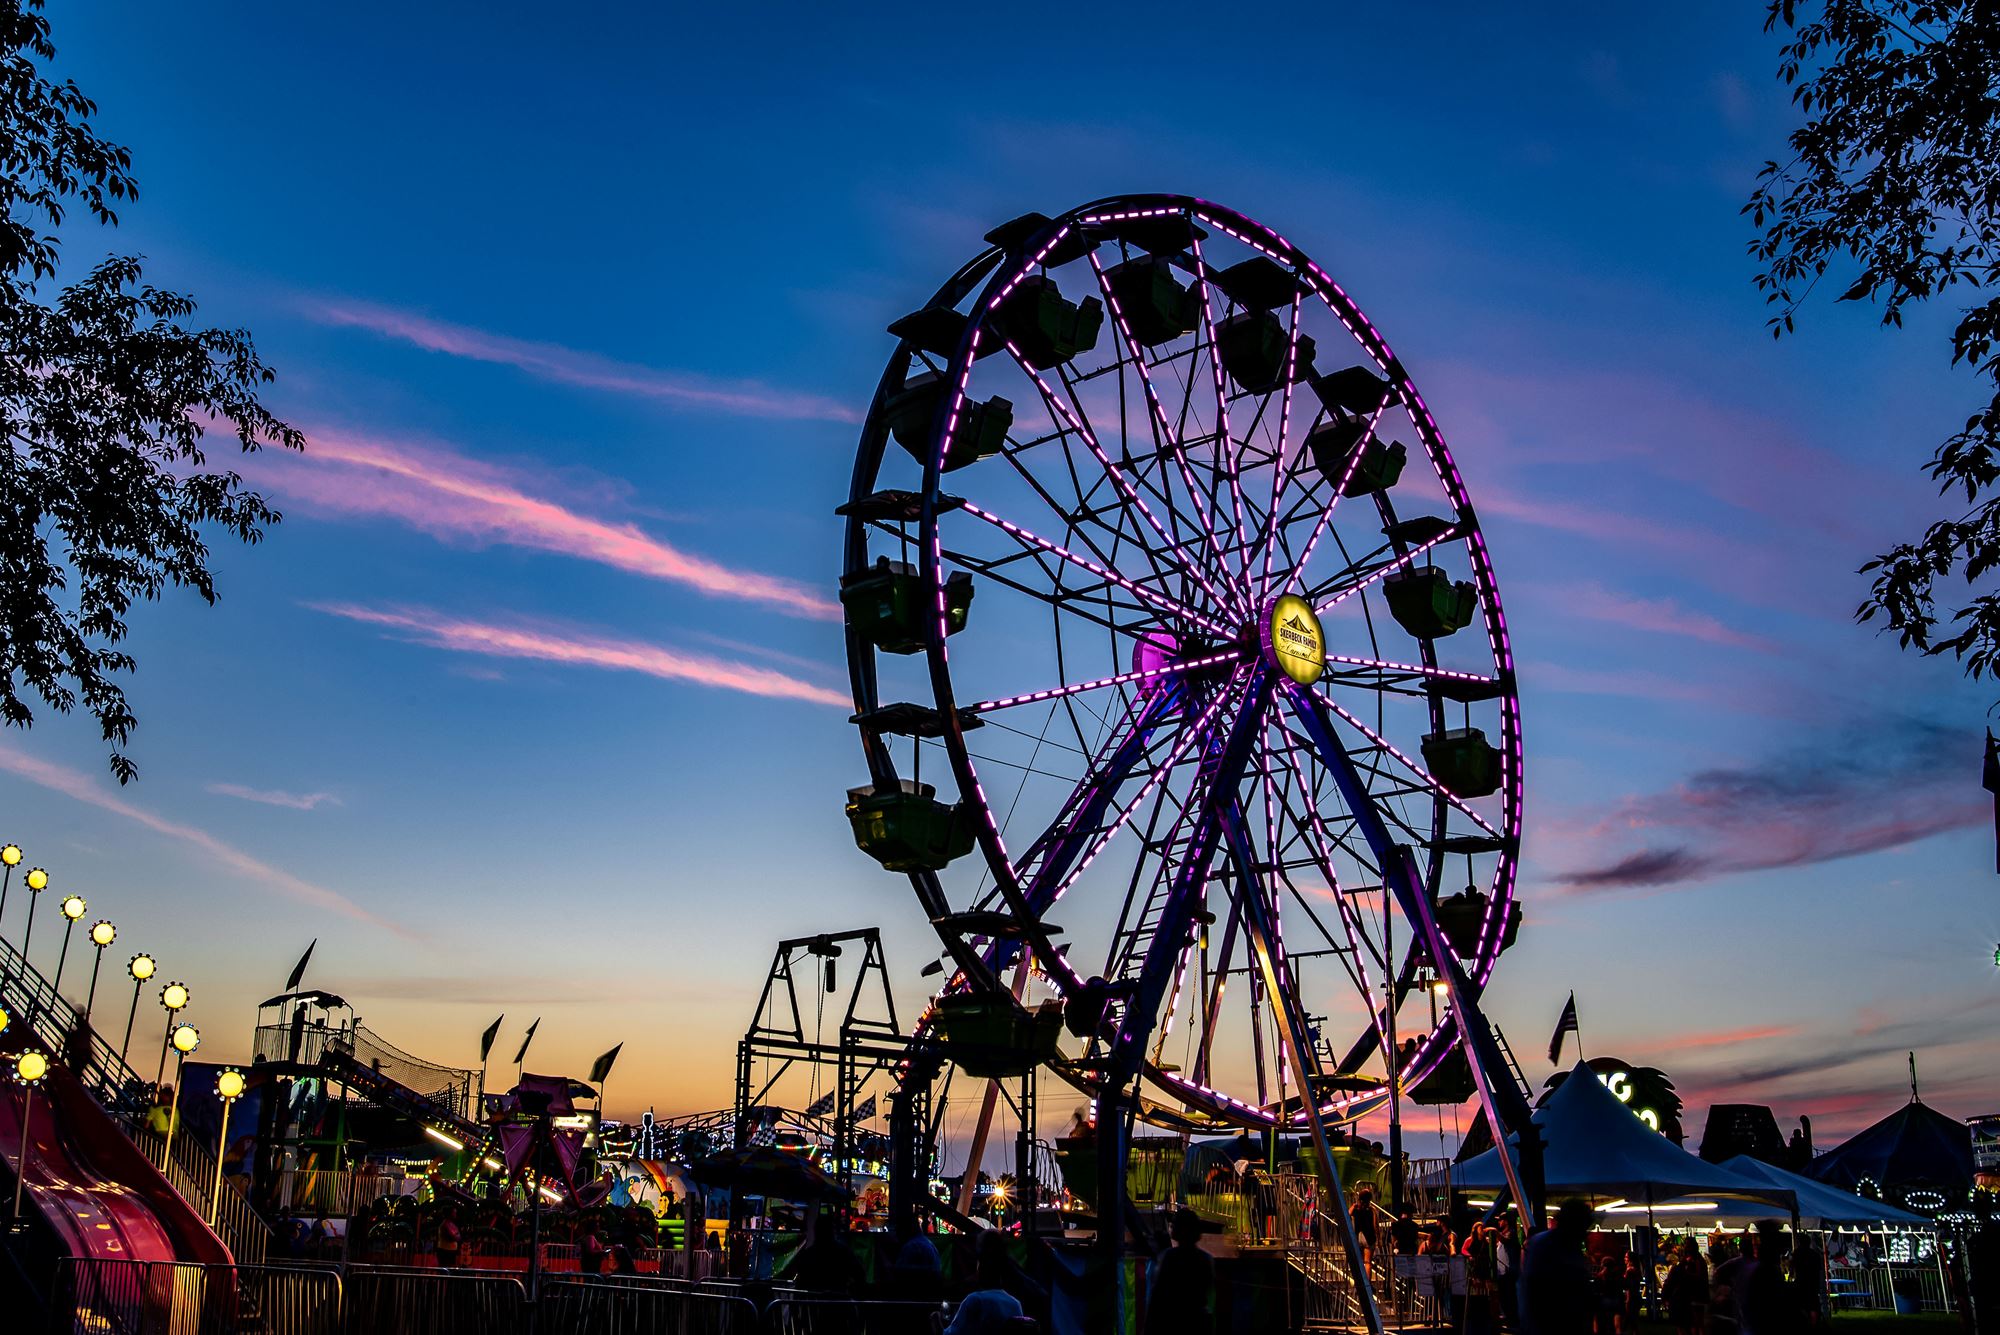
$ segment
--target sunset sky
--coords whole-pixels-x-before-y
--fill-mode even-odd
[[[864,773],[851,727],[834,590],[855,428],[893,341],[884,333],[1007,219],[1131,190],[1217,199],[1279,228],[1339,279],[1395,344],[1453,444],[1491,544],[1520,666],[1528,774],[1522,939],[1497,970],[1488,1005],[1537,1082],[1556,1011],[1574,989],[1586,1048],[1664,1067],[1681,1085],[1693,1131],[1713,1099],[1812,1113],[1823,1145],[1900,1103],[1915,1047],[1927,1101],[1956,1117],[2000,1110],[2000,890],[1978,761],[1990,691],[1852,624],[1861,561],[1942,511],[1917,466],[1974,404],[1935,314],[1890,334],[1861,306],[1814,305],[1794,338],[1770,338],[1738,210],[1793,121],[1758,4],[1556,9],[1534,22],[1466,6],[1432,20],[1202,8],[1088,28],[1077,6],[944,9],[878,26],[816,8],[459,6],[54,6],[58,67],[100,102],[99,129],[133,148],[144,193],[113,236],[73,227],[66,253],[143,252],[152,282],[193,291],[208,322],[250,328],[280,376],[269,402],[309,436],[307,454],[242,465],[287,517],[258,549],[217,546],[219,606],[177,596],[135,617],[138,781],[119,790],[88,721],[47,716],[0,739],[1,833],[121,927],[116,959],[146,947],[191,988],[205,1055],[247,1055],[255,1005],[317,936],[311,981],[347,994],[369,1026],[411,1052],[472,1064],[480,1030],[503,1010],[502,1053],[541,1015],[531,1068],[576,1070],[622,1039],[611,1112],[723,1107],[735,1049],[776,938],[880,923],[909,1008],[936,945],[906,886],[852,848],[840,798]]]

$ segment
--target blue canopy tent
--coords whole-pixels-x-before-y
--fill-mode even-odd
[[[1882,1226],[1894,1229],[1930,1229],[1930,1219],[1886,1203],[1841,1190],[1746,1155],[1737,1155],[1720,1165],[1744,1177],[1757,1179],[1793,1192],[1797,1202],[1797,1215],[1800,1225],[1828,1230],[1843,1226]],[[1655,1208],[1656,1223],[1678,1227],[1693,1227],[1721,1223],[1746,1224],[1767,1219],[1786,1222],[1792,1213],[1773,1204],[1744,1200],[1680,1200],[1661,1202]]]
[[[1649,1128],[1580,1061],[1565,1081],[1532,1116],[1545,1141],[1544,1180],[1550,1202],[1571,1197],[1643,1207],[1648,1203],[1690,1197],[1760,1201],[1780,1208],[1787,1218],[1795,1201],[1794,1190],[1699,1159]],[[1498,1146],[1451,1168],[1450,1183],[1455,1190],[1499,1191],[1506,1183]],[[1515,1146],[1519,1136],[1509,1136],[1510,1149]]]
[[[1852,1190],[1864,1180],[1874,1183],[1886,1199],[1931,1211],[1965,1199],[1973,1184],[1974,1170],[1970,1127],[1933,1110],[1914,1097],[1909,1103],[1812,1161],[1811,1177],[1837,1188]]]

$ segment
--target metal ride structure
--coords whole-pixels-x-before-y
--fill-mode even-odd
[[[1437,424],[1389,346],[1344,291],[1295,245],[1241,213],[1190,197],[1142,194],[1009,222],[920,309],[889,327],[898,340],[864,423],[848,501],[842,598],[856,716],[870,777],[847,801],[857,843],[890,870],[906,872],[951,961],[944,986],[919,1025],[907,1080],[924,1086],[961,1040],[1020,1049],[1095,1100],[1100,1249],[1113,1258],[1121,1245],[1124,1155],[1135,1119],[1185,1131],[1286,1131],[1316,1142],[1326,1204],[1358,1256],[1333,1171],[1329,1133],[1431,1079],[1469,1036],[1471,1082],[1498,1125],[1525,1124],[1526,1106],[1475,1003],[1515,932],[1522,759],[1514,664],[1492,567],[1472,503]]]

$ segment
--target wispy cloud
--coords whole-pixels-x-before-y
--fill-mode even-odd
[[[719,659],[646,642],[604,637],[548,625],[503,624],[465,619],[422,608],[378,608],[336,603],[311,605],[321,612],[390,630],[415,643],[453,652],[636,672],[666,680],[683,681],[765,697],[791,699],[844,708],[852,707],[847,694],[769,669]]]
[[[326,792],[296,793],[275,789],[257,789],[238,784],[225,782],[212,782],[205,787],[209,792],[255,803],[303,811],[311,811],[322,805],[340,805],[340,800],[336,795]]]
[[[304,308],[309,316],[331,326],[360,329],[440,354],[515,368],[540,379],[699,409],[759,417],[857,423],[861,415],[849,404],[748,379],[722,379],[641,365],[551,343],[527,340],[433,319],[423,315],[360,301],[309,301]]]
[[[1767,1025],[1719,1031],[1691,1032],[1633,1045],[1634,1050],[1650,1053],[1667,1053],[1729,1047],[1793,1036],[1800,1032],[1795,1025]]]
[[[297,901],[409,936],[411,932],[360,906],[338,892],[313,883],[271,865],[200,828],[168,819],[138,806],[105,789],[80,772],[0,744],[0,768],[32,783],[124,818],[158,834],[185,843],[229,869]]]
[[[1701,770],[1667,791],[1628,799],[1596,826],[1600,837],[1671,831],[1674,837],[1561,876],[1561,883],[1574,891],[1660,887],[1734,873],[1814,864],[1890,849],[1991,818],[1988,801],[1968,796],[1965,778],[1978,758],[1977,739],[1932,723],[1898,721],[1889,728],[1831,728],[1812,742],[1749,764]]]
[[[1616,592],[1591,582],[1559,591],[1557,595],[1564,609],[1572,615],[1639,630],[1771,653],[1777,652],[1778,646],[1770,640],[1738,630],[1710,614],[1686,608],[1671,598],[1648,598]]]
[[[482,544],[503,544],[593,561],[631,574],[689,587],[709,595],[748,599],[793,615],[836,620],[840,612],[834,601],[795,581],[733,566],[679,549],[631,523],[598,517],[556,498],[567,490],[555,476],[485,462],[439,448],[354,438],[337,432],[313,431],[307,453],[265,463],[259,480],[319,511],[346,515],[393,518],[440,539]]]

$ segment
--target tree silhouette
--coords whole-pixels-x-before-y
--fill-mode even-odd
[[[43,288],[66,275],[60,231],[68,208],[79,202],[98,226],[116,225],[114,206],[137,197],[129,150],[101,138],[89,123],[97,108],[71,81],[54,82],[43,71],[55,54],[41,0],[0,0],[0,363],[0,397],[8,448],[0,463],[0,721],[25,728],[34,721],[31,696],[64,713],[81,704],[97,719],[121,784],[137,772],[122,750],[136,722],[116,677],[136,667],[126,644],[126,616],[135,600],[156,600],[170,584],[216,599],[203,532],[212,525],[252,544],[281,517],[233,471],[210,469],[203,442],[212,430],[249,453],[267,444],[302,449],[303,436],[264,408],[258,390],[273,379],[245,331],[193,328],[191,298],[143,284],[140,258],[109,256],[44,300]]]
[[[1975,0],[1933,3],[1920,0],[1772,0],[1765,29],[1788,29],[1778,72],[1807,121],[1789,136],[1792,161],[1767,163],[1746,211],[1763,234],[1749,248],[1764,269],[1757,279],[1772,306],[1773,336],[1792,331],[1796,312],[1834,265],[1841,263],[1842,301],[1876,301],[1885,325],[1901,327],[1905,309],[1959,288],[1982,297],[2000,275],[2000,5]],[[2000,364],[2000,297],[1984,297],[1963,309],[1951,335],[1952,357],[1992,390],[1987,403],[1935,449],[1927,470],[1946,496],[1962,493],[1966,512],[1934,523],[1915,541],[1899,544],[1861,567],[1875,578],[1856,615],[1864,623],[1880,617],[1908,649],[1955,656],[1974,679],[2000,669],[2000,593],[1978,590],[2000,558]],[[1956,573],[1969,585],[1962,605],[1940,613],[1937,581]]]

